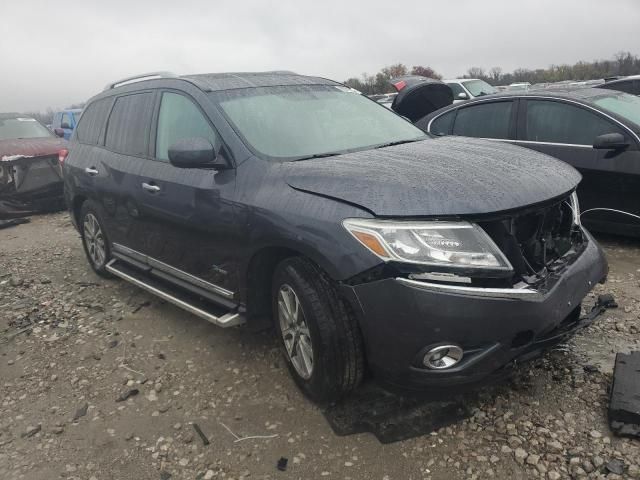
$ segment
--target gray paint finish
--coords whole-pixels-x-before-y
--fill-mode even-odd
[[[359,152],[321,159],[286,164],[287,183],[294,188],[341,200],[364,208],[379,216],[433,216],[477,215],[506,211],[539,203],[558,197],[574,189],[581,180],[580,174],[572,167],[549,156],[511,145],[466,138],[444,137],[397,146]]]

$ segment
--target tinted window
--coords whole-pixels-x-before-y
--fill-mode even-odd
[[[185,96],[172,93],[163,93],[158,122],[156,144],[156,157],[161,160],[168,161],[168,148],[178,140],[187,138],[200,137],[208,139],[217,150],[219,142],[216,134],[202,113],[194,103]]]
[[[87,144],[97,144],[99,140],[111,103],[111,99],[105,98],[96,101],[87,106],[75,131],[77,141]]]
[[[624,133],[608,121],[585,109],[572,105],[558,102],[535,100],[527,100],[527,117],[526,140],[533,141],[584,145],[592,145],[594,140],[598,135],[615,132]]]
[[[452,123],[455,116],[455,109],[438,117],[431,123],[430,132],[435,135],[449,135],[451,132]]]
[[[151,112],[153,108],[154,93],[140,93],[117,98],[109,118],[105,144],[107,148],[120,153],[139,156],[146,155],[150,125]]]
[[[499,102],[483,103],[459,109],[455,121],[452,134],[464,136],[503,139],[508,139],[513,102],[508,101],[504,102]]]

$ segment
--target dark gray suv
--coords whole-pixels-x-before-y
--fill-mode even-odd
[[[571,166],[531,150],[474,139],[432,138],[400,116],[338,82],[282,72],[176,76],[157,74],[127,79],[111,85],[89,101],[73,137],[63,167],[66,199],[92,268],[99,274],[119,276],[222,327],[272,320],[293,377],[306,395],[321,403],[334,401],[357,386],[367,370],[387,384],[413,389],[477,382],[519,359],[530,358],[571,335],[579,327],[580,303],[596,282],[604,281],[608,268],[601,249],[580,223],[575,191],[581,177]]]

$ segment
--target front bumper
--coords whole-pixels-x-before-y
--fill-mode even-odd
[[[608,267],[603,251],[586,231],[587,245],[581,255],[573,261],[548,291],[542,292],[511,289],[484,289],[464,287],[443,287],[401,279],[386,279],[344,288],[360,318],[360,325],[365,339],[368,362],[375,375],[386,383],[405,388],[422,390],[432,386],[457,385],[476,383],[499,371],[516,360],[529,358],[566,339],[580,327],[579,319],[581,302],[594,285],[606,278]],[[444,343],[460,345],[464,350],[464,357],[456,366],[445,370],[430,370],[421,365],[422,356],[429,348]]]

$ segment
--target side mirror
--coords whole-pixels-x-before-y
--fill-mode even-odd
[[[204,138],[198,137],[193,138],[187,138],[179,140],[169,147],[168,154],[170,163],[176,167],[181,168],[201,168],[224,169],[229,168],[228,164],[224,159],[217,156],[214,148],[210,141]]]
[[[458,92],[457,98],[460,100],[465,100],[469,98],[469,96],[464,92],[460,92],[459,94]]]
[[[71,129],[71,127],[67,122],[63,122],[61,125],[61,128],[64,129]]]
[[[65,133],[63,129],[61,128],[55,128],[54,130],[54,134],[59,137],[62,138],[64,137],[64,133]]]
[[[628,148],[630,144],[624,137],[621,133],[610,133],[598,136],[594,141],[593,146],[594,149],[612,150],[622,150]]]

